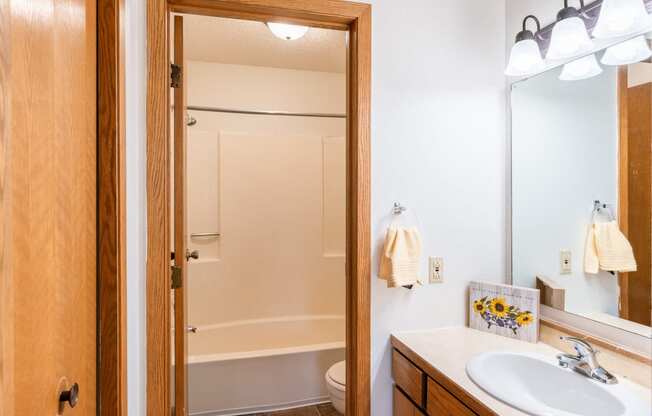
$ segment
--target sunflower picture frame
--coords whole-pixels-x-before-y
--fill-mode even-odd
[[[469,327],[499,335],[534,343],[538,342],[540,308],[539,307],[540,293],[538,289],[534,289],[483,282],[471,282],[469,286]]]

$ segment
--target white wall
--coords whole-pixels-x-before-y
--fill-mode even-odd
[[[466,324],[467,282],[477,279],[504,283],[506,276],[505,186],[506,166],[504,50],[505,46],[505,1],[480,2],[472,0],[439,1],[423,0],[404,1],[382,0],[373,2],[372,123],[372,238],[374,245],[372,295],[372,415],[391,416],[392,408],[389,334],[396,331]],[[394,201],[399,201],[418,215],[424,242],[423,271],[429,255],[444,257],[444,283],[408,291],[402,288],[388,289],[383,281],[376,279],[379,246],[384,234],[387,218]]]
[[[482,2],[475,0],[434,1],[430,0],[375,0],[373,4],[372,134],[372,238],[374,243],[372,297],[372,415],[377,416],[392,415],[389,336],[392,331],[465,324],[466,287],[469,280],[477,279],[504,282],[507,264],[505,221],[506,192],[505,81],[503,74],[505,59],[505,0]],[[392,203],[398,200],[418,214],[425,243],[424,254],[445,257],[445,283],[408,292],[404,289],[388,289],[376,277],[378,246],[384,233],[384,225]],[[128,72],[128,77],[139,77],[135,83],[143,98],[144,72],[140,69],[139,73]],[[144,48],[144,35],[127,37],[127,45]],[[143,14],[135,24],[144,27],[146,23]],[[145,207],[142,203],[137,209],[144,214]],[[144,123],[143,113],[137,122]],[[142,311],[138,320],[145,320]],[[130,355],[136,346],[130,345]]]
[[[605,272],[594,275],[584,273],[583,264],[587,231],[590,223],[594,200],[600,200],[616,208],[618,197],[618,137],[617,68],[606,67],[603,74],[588,80],[569,82],[559,81],[559,68],[515,84],[512,96],[513,243],[513,270],[514,284],[527,287],[535,287],[535,276],[542,275],[550,278],[566,289],[566,310],[575,313],[603,312],[618,316],[618,279]],[[570,250],[572,254],[572,273],[560,275],[560,250]]]
[[[127,241],[126,251],[127,257],[127,369],[128,413],[133,416],[146,415],[146,301],[145,297],[146,243],[146,181],[145,177],[146,161],[145,154],[146,130],[146,0],[126,2],[125,14],[126,58],[126,75],[125,86],[126,98],[126,185],[127,199],[126,203],[127,219],[126,225]]]

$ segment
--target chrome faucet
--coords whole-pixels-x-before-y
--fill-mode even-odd
[[[615,384],[618,382],[616,377],[599,365],[596,358],[597,351],[587,342],[578,338],[561,336],[560,339],[567,341],[572,342],[577,355],[561,353],[556,356],[561,367],[570,369],[589,378],[599,381],[606,384]]]

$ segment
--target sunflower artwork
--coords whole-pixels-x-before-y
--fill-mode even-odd
[[[522,327],[530,325],[533,321],[533,316],[532,312],[526,310],[522,312],[518,307],[508,304],[505,299],[501,297],[489,298],[486,296],[473,302],[473,308],[475,313],[479,314],[487,324],[487,329],[489,329],[494,325],[501,327],[510,329],[514,335],[518,335],[518,330]]]
[[[469,304],[470,308],[469,321],[469,326],[475,329],[530,342],[537,342],[538,338],[539,296],[539,290],[485,282],[471,282],[469,286]]]

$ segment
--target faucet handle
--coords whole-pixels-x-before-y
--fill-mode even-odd
[[[580,356],[585,357],[597,354],[599,352],[593,348],[589,343],[583,340],[576,337],[566,336],[560,336],[560,339],[566,341],[574,343],[573,347],[577,352]]]

